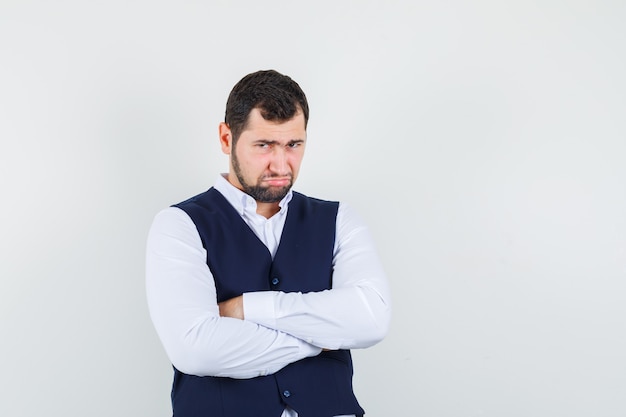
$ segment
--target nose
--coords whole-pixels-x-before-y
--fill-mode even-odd
[[[270,162],[270,166],[269,167],[270,171],[277,175],[281,176],[285,176],[290,175],[290,171],[289,167],[287,151],[281,146],[278,146],[274,148]]]

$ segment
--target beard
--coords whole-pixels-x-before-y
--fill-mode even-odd
[[[288,185],[281,187],[272,187],[258,185],[264,179],[268,179],[274,177],[271,175],[263,175],[258,179],[256,184],[249,184],[245,179],[242,172],[240,164],[235,152],[232,152],[232,163],[234,172],[245,193],[249,195],[258,202],[267,203],[274,203],[279,202],[287,195],[293,184],[293,177],[290,175],[290,180]]]

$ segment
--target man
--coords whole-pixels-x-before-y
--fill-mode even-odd
[[[345,204],[314,199],[292,191],[304,153],[309,110],[305,94],[291,78],[272,70],[249,74],[236,84],[228,97],[225,120],[218,128],[222,151],[229,156],[229,168],[208,191],[160,212],[152,225],[147,244],[147,297],[153,323],[174,367],[172,399],[174,417],[226,416],[241,417],[307,417],[360,416],[364,413],[353,393],[350,348],[366,348],[380,341],[388,331],[390,304],[387,283],[368,231],[356,214]]]

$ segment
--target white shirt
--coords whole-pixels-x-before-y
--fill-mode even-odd
[[[146,274],[147,301],[153,323],[171,362],[180,371],[191,375],[239,378],[251,378],[274,373],[291,363],[320,353],[323,349],[348,349],[369,347],[382,340],[388,329],[390,317],[390,301],[388,285],[371,237],[363,222],[351,208],[341,202],[337,214],[335,243],[333,257],[333,289],[308,293],[270,291],[243,293],[244,320],[219,316],[215,285],[211,272],[206,263],[207,256],[195,225],[187,214],[179,208],[170,207],[157,214],[150,230],[147,245]],[[268,219],[256,213],[256,203],[254,199],[230,184],[224,177],[219,175],[215,187],[235,209],[274,257],[278,246],[292,195],[291,190],[279,204],[280,211]],[[282,417],[296,417],[295,411],[287,408]]]

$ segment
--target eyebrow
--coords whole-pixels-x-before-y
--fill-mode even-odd
[[[271,145],[278,145],[282,144],[279,141],[266,139],[259,139],[254,142],[255,143],[261,143]],[[294,139],[287,141],[286,145],[297,143],[305,143],[304,139]]]

